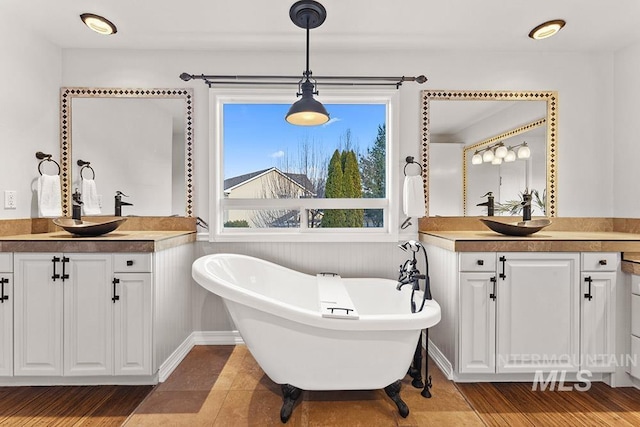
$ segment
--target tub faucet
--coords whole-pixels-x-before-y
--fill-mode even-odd
[[[487,201],[482,203],[477,204],[477,206],[487,206],[487,216],[494,216],[494,212],[495,206],[494,197],[491,191],[489,191],[489,192],[482,196],[483,197],[487,197]]]
[[[522,196],[523,200],[522,204],[523,221],[527,221],[531,220],[531,209],[532,197],[531,193],[526,190],[525,191]]]
[[[77,188],[76,188],[72,196],[72,219],[75,220],[81,220],[81,206],[83,203],[81,199],[81,195],[78,190]]]
[[[410,240],[399,245],[400,248],[404,251],[412,253],[412,258],[407,260],[402,264],[400,266],[398,282],[396,289],[400,290],[404,285],[411,284],[413,290],[420,290],[419,282],[420,278],[425,280],[426,276],[421,274],[417,267],[417,262],[415,254],[421,250],[422,246],[418,241]]]
[[[121,210],[122,206],[133,206],[133,204],[128,202],[123,202],[121,198],[122,198],[122,196],[128,197],[128,196],[120,191],[116,191],[115,200],[115,216],[122,216]]]

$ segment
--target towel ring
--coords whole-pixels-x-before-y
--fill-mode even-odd
[[[84,169],[88,169],[92,172],[92,176],[93,175],[91,179],[95,179],[95,173],[94,169],[90,166],[90,162],[88,162],[84,161],[80,159],[76,162],[78,166],[81,166],[80,173],[80,175],[81,179],[85,179],[83,175]]]
[[[411,164],[415,164],[419,166],[420,170],[420,174],[421,176],[423,172],[422,165],[419,163],[414,161],[414,157],[412,156],[407,156],[405,160],[406,160],[406,163],[403,171],[405,176],[407,176],[406,171],[407,166],[408,166]]]
[[[51,160],[52,155],[50,154],[46,154],[40,151],[36,152],[36,158],[37,158],[41,160],[38,165],[38,171],[40,175],[44,175],[41,169],[42,164],[45,162],[52,162],[57,166],[58,170],[57,176],[61,174],[61,169],[59,163],[52,159]]]

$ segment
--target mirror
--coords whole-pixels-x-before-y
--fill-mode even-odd
[[[122,207],[122,215],[149,216],[193,216],[193,89],[132,89],[64,87],[61,91],[60,102],[60,126],[62,205],[63,215],[69,216],[71,212],[71,198],[74,191],[81,188],[81,177],[94,180],[103,215],[114,215],[114,198],[116,191],[121,191],[128,196],[121,199],[133,205]],[[86,166],[78,166],[78,160],[90,163]]]
[[[486,193],[492,191],[496,204],[496,215],[520,215],[519,202],[525,189],[534,192],[533,215],[553,217],[557,215],[557,96],[557,92],[462,91],[426,90],[421,93],[422,152],[423,174],[428,215],[435,216],[487,215],[487,208],[475,206],[487,200]],[[527,159],[521,158],[498,165],[489,163],[473,164],[472,158],[476,152],[481,155],[486,151],[494,151],[500,144],[517,152],[524,142],[532,155]]]

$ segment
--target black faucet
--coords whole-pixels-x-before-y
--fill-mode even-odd
[[[72,219],[80,221],[81,219],[81,206],[83,203],[81,200],[81,195],[78,190],[79,189],[75,189],[75,191],[72,196]]]
[[[477,206],[487,206],[487,215],[490,216],[494,216],[494,212],[495,206],[494,197],[491,191],[481,197],[487,197],[487,201],[482,203],[477,204]]]
[[[133,206],[133,204],[128,202],[123,202],[121,198],[123,196],[128,197],[128,196],[120,191],[116,191],[115,200],[115,216],[122,216],[122,214],[121,210],[122,206]]]
[[[531,220],[531,209],[532,195],[526,189],[522,196],[523,199],[522,206],[523,221],[527,221]]]

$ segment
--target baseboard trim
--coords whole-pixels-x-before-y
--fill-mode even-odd
[[[439,349],[430,339],[428,342],[428,349],[429,355],[435,363],[439,368],[445,375],[449,380],[453,380],[453,369],[451,364],[449,361]]]
[[[195,344],[192,333],[187,337],[161,365],[159,369],[158,376],[159,382],[164,382],[177,367],[186,356]]]
[[[159,369],[158,378],[159,382],[164,382],[178,366],[195,345],[234,345],[245,344],[239,333],[236,329],[235,331],[193,331],[161,365]]]
[[[236,345],[245,344],[237,329],[232,331],[198,331],[191,333],[196,345]]]

